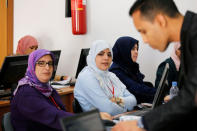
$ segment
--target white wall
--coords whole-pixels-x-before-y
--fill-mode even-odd
[[[51,50],[61,49],[62,51],[58,68],[57,73],[61,75],[69,75],[73,77],[75,76],[76,70],[78,63],[81,48],[91,47],[90,46],[93,41],[97,39],[102,39],[106,40],[111,43],[112,47],[118,37],[128,35],[140,40],[140,47],[138,61],[140,65],[141,72],[145,73],[145,79],[153,82],[154,84],[156,70],[159,63],[169,56],[172,48],[172,46],[164,53],[151,49],[148,45],[144,44],[139,34],[135,29],[133,25],[132,20],[129,16],[128,13],[130,7],[135,0],[87,0],[87,35],[72,35],[71,24],[71,18],[65,18],[65,0],[14,0],[14,50],[16,50],[17,43],[20,38],[28,34],[36,37],[40,44],[39,48],[43,48]],[[188,1],[184,0],[175,0],[181,12],[184,14],[187,9],[197,12],[197,7],[196,9],[197,1],[193,0]]]

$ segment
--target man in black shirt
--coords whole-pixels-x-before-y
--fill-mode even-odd
[[[186,12],[185,16],[181,15],[176,6],[173,0],[137,0],[133,5],[130,10],[129,14],[133,19],[134,25],[141,35],[145,43],[148,43],[151,47],[160,51],[165,51],[168,46],[170,42],[181,42],[181,68],[179,76],[179,83],[178,83],[180,90],[179,94],[166,104],[162,105],[148,113],[139,120],[135,121],[119,122],[111,131],[123,131],[127,130],[132,131],[141,131],[145,130],[152,131],[176,131],[180,130],[197,131],[197,107],[195,103],[195,97],[197,86],[197,22],[197,14],[189,11]]]

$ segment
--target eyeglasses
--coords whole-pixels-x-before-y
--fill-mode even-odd
[[[48,63],[49,68],[50,67],[54,66],[53,65],[53,61],[45,62],[47,61],[37,61],[36,64],[41,67],[45,67]]]

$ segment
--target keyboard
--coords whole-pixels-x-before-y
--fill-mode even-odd
[[[8,90],[4,91],[6,90],[1,90],[0,93],[0,100],[10,100],[11,95],[11,93],[12,95],[11,90]]]
[[[68,86],[74,86],[75,84],[75,82],[70,82],[65,84],[58,82],[52,82],[51,85],[55,85]]]
[[[153,108],[147,108],[145,109],[136,111],[126,114],[128,115],[141,116],[143,116]]]

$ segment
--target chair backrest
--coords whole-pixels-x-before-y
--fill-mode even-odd
[[[79,113],[83,112],[83,111],[77,99],[75,97],[72,103],[73,111],[75,113]]]
[[[3,114],[2,123],[2,131],[14,131],[13,128],[12,124],[11,123],[11,112],[6,112],[8,113]]]

